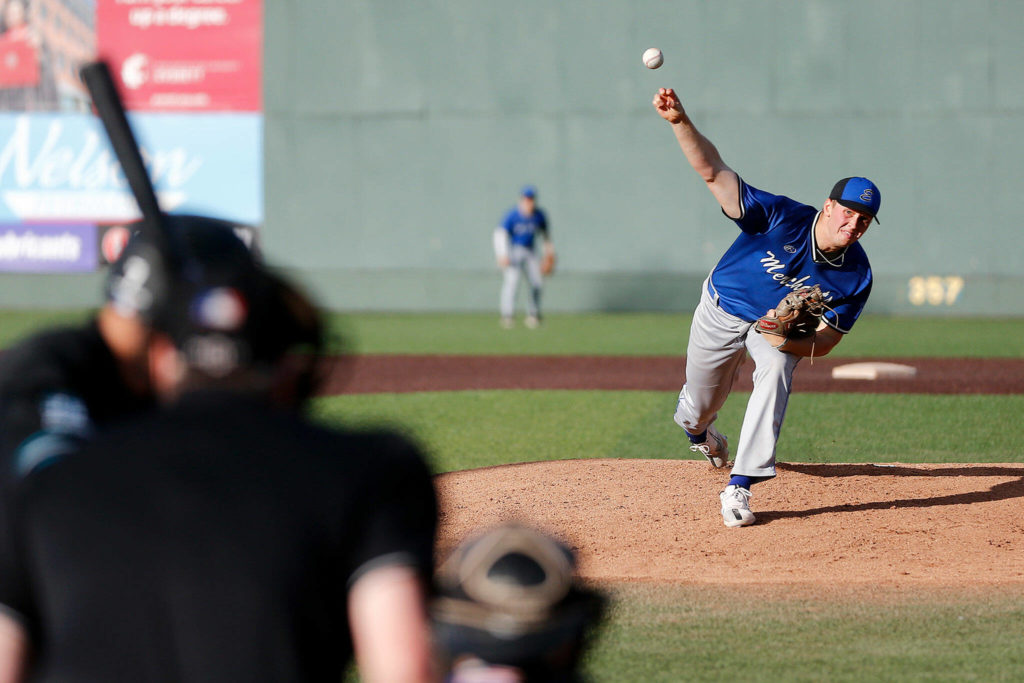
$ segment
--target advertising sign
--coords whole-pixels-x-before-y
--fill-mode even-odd
[[[97,47],[99,55],[110,62],[112,72],[120,79],[128,108],[141,111],[257,111],[261,109],[262,0],[100,0],[97,9]]]
[[[0,29],[0,272],[64,272],[102,267],[123,241],[124,233],[113,229],[139,217],[139,211],[99,120],[91,115],[87,92],[77,75],[77,66],[99,57],[109,62],[163,210],[171,212],[211,215],[251,227],[254,235],[263,219],[262,169],[262,0],[46,0],[27,4],[28,12],[5,14]]]
[[[119,222],[137,219],[138,209],[98,119],[87,115],[20,115],[0,114],[0,222]],[[262,116],[251,114],[210,116],[133,114],[129,117],[139,142],[162,208],[168,211],[204,213],[244,222],[262,221]]]
[[[81,272],[95,269],[97,262],[97,245],[96,226],[79,224],[44,224],[40,225],[0,225],[0,270],[19,272]]]

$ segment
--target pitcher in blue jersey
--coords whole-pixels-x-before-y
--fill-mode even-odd
[[[508,328],[514,326],[515,300],[521,274],[525,273],[530,287],[526,305],[526,316],[523,322],[530,328],[538,327],[541,320],[541,310],[540,306],[543,278],[541,267],[541,257],[536,248],[538,237],[543,243],[544,253],[554,257],[554,246],[551,238],[546,214],[536,203],[537,190],[533,185],[522,187],[519,200],[515,206],[508,210],[494,231],[494,247],[496,260],[503,273],[503,281],[500,297],[501,326]]]
[[[754,361],[753,390],[748,401],[729,483],[720,494],[721,511],[727,527],[748,526],[756,521],[749,505],[752,484],[775,477],[776,444],[787,408],[793,373],[801,358],[827,355],[849,332],[862,311],[872,288],[872,272],[860,240],[877,215],[881,196],[875,184],[863,177],[845,178],[836,183],[820,210],[784,196],[771,194],[749,185],[724,163],[716,147],[695,128],[673,89],[661,88],[652,102],[659,115],[669,122],[686,159],[704,181],[726,215],[740,227],[740,234],[706,278],[692,321],[686,359],[686,377],[673,419],[686,431],[692,451],[701,453],[716,469],[726,466],[729,457],[728,440],[713,427],[747,352]],[[773,309],[789,291],[820,284],[829,308],[814,334],[801,340],[754,332],[754,322]]]

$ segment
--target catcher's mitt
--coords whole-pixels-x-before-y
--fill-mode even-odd
[[[795,290],[786,295],[775,308],[775,314],[762,316],[755,324],[755,330],[760,333],[772,334],[794,339],[808,337],[814,334],[822,315],[829,307],[824,303],[823,294],[819,285]]]
[[[556,262],[556,257],[555,252],[553,250],[544,252],[541,263],[541,275],[548,276],[554,273]]]

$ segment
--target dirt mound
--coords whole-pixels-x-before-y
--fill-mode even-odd
[[[754,526],[732,530],[723,526],[717,496],[729,477],[700,461],[594,459],[515,464],[439,475],[436,482],[441,502],[439,550],[442,557],[469,532],[503,521],[520,520],[564,538],[579,554],[581,576],[592,580],[671,582],[738,585],[746,584],[844,586],[869,583],[878,586],[921,586],[985,585],[1018,589],[1024,584],[1024,516],[1020,515],[1024,491],[1024,464],[903,465],[778,464],[778,477],[755,486],[751,506],[759,520]]]
[[[700,461],[594,459],[518,464],[443,474],[435,478],[441,502],[439,557],[444,557],[466,534],[502,521],[517,520],[538,526],[566,540],[579,554],[581,576],[596,581],[713,584],[753,590],[811,590],[815,596],[852,587],[897,590],[936,587],[993,587],[1002,592],[1024,590],[1024,514],[1024,464],[892,465],[778,464],[779,477],[755,486],[751,505],[759,520],[753,527],[725,529],[719,512],[718,495],[729,477]],[[338,359],[323,393],[409,392],[478,389],[572,389],[678,391],[684,380],[685,359],[678,357],[477,357],[385,355]],[[1024,393],[1024,359],[873,359],[915,366],[918,374],[910,380],[834,380],[831,368],[851,360],[825,358],[801,364],[794,378],[794,392]],[[750,371],[738,375],[736,389],[750,390]]]

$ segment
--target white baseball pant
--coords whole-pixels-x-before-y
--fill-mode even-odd
[[[509,265],[504,268],[500,302],[500,312],[502,317],[513,317],[515,309],[515,299],[521,273],[525,272],[530,285],[530,291],[526,305],[527,316],[539,317],[541,292],[543,281],[540,265],[540,257],[536,252],[521,245],[513,244],[508,251]]]
[[[714,422],[732,389],[734,381],[748,352],[754,361],[753,388],[746,408],[731,474],[755,477],[775,477],[776,444],[787,408],[792,382],[792,375],[801,357],[779,351],[753,330],[753,324],[727,313],[717,305],[718,296],[710,293],[707,279],[702,288],[701,300],[694,313],[687,350],[685,383],[680,393],[674,417],[675,422],[692,434],[699,434]]]

